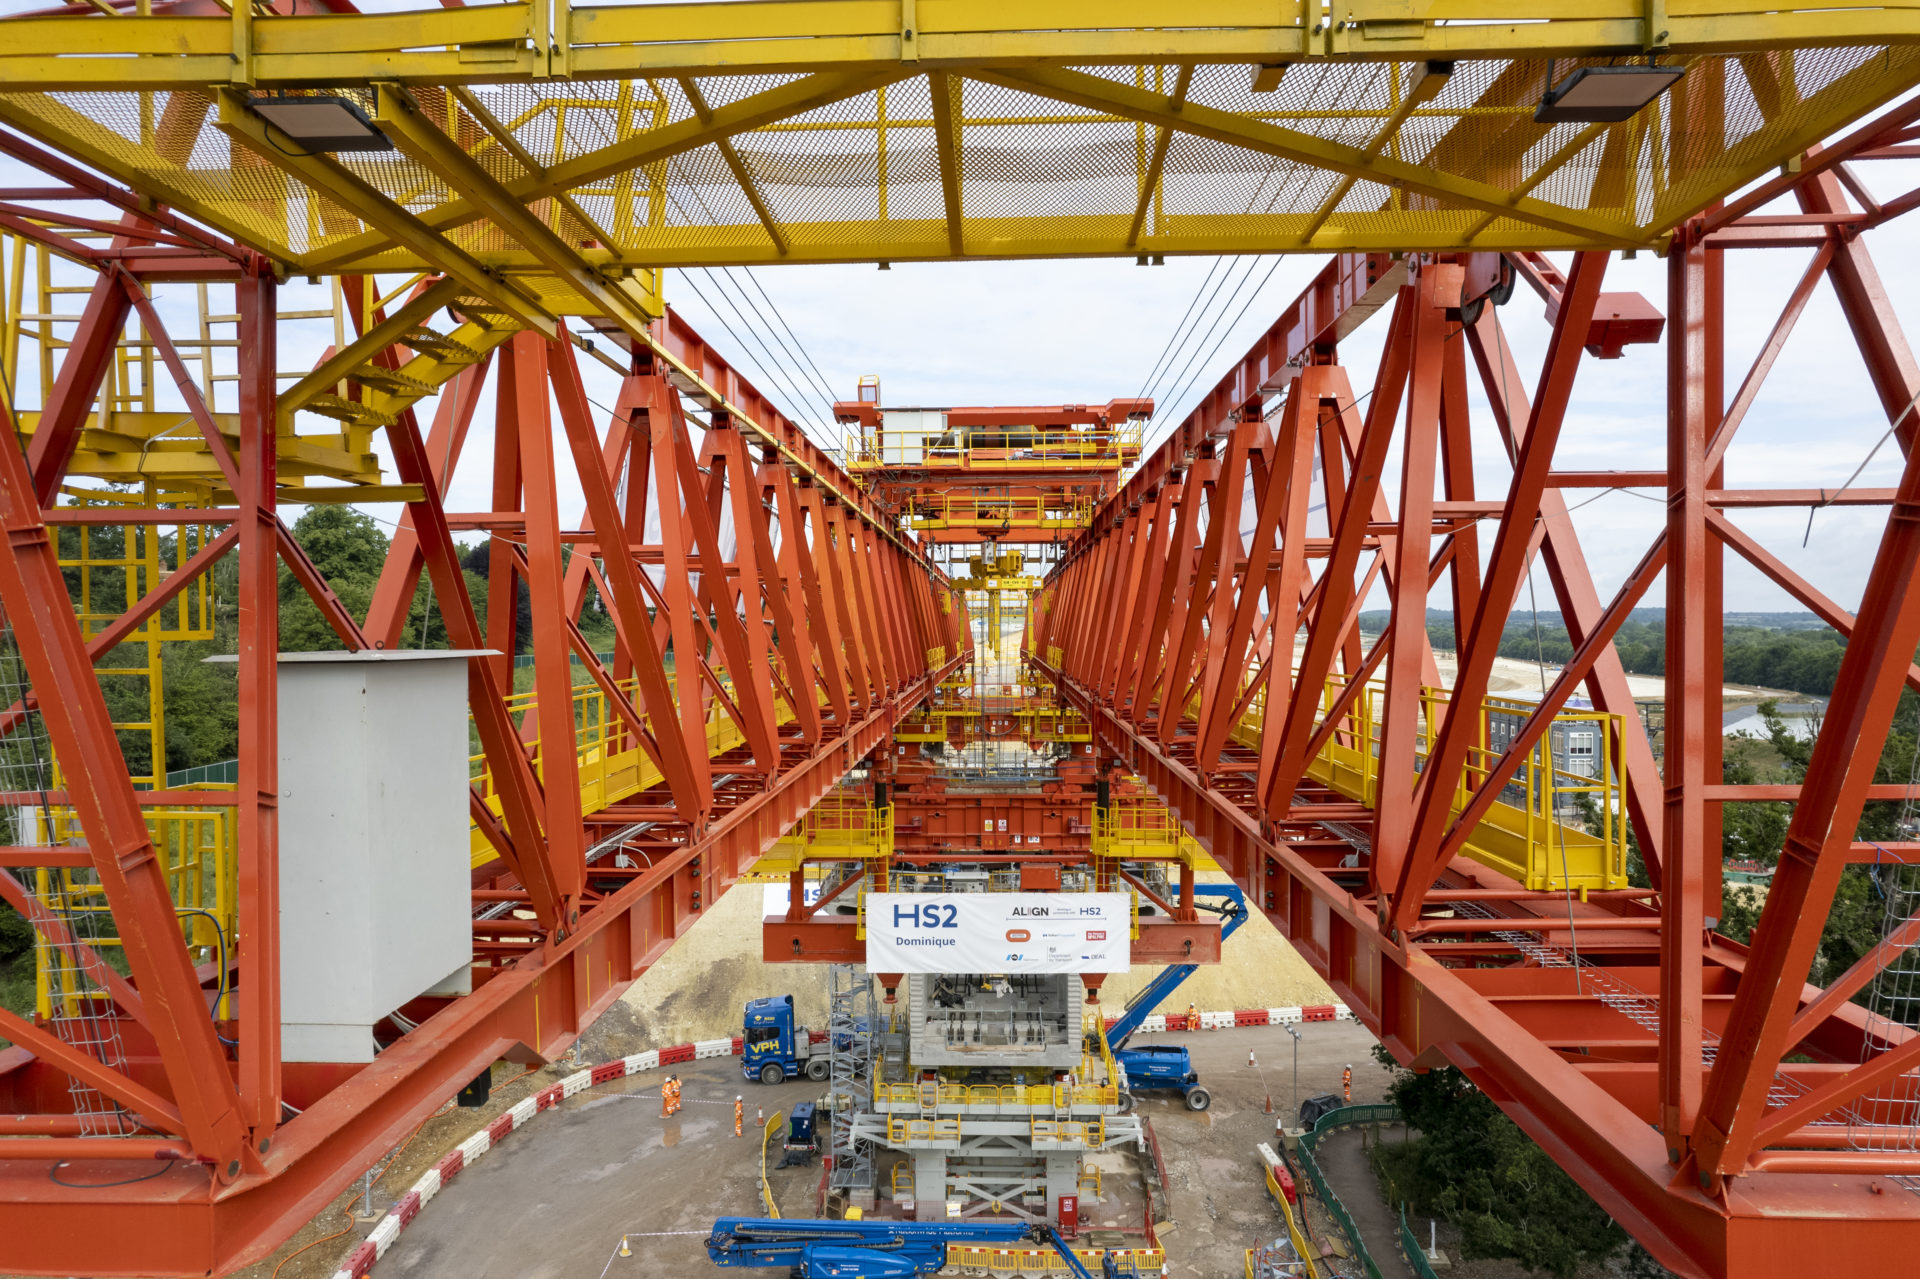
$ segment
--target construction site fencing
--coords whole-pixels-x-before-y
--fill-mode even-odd
[[[165,776],[165,788],[178,789],[207,784],[222,784],[233,785],[238,783],[238,760],[234,759],[168,772]]]
[[[1407,1221],[1407,1205],[1402,1203],[1400,1209],[1399,1233],[1401,1250],[1416,1279],[1439,1279]]]
[[[1299,1161],[1310,1183],[1339,1229],[1345,1234],[1359,1263],[1368,1279],[1383,1279],[1381,1271],[1371,1256],[1364,1239],[1343,1202],[1327,1182],[1314,1157],[1314,1149],[1322,1138],[1336,1129],[1357,1125],[1401,1121],[1401,1115],[1396,1105],[1389,1104],[1363,1104],[1339,1108],[1322,1115],[1313,1126],[1301,1135],[1298,1145]]]

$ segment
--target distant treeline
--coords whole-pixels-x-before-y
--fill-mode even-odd
[[[1730,683],[1793,691],[1821,697],[1831,694],[1846,642],[1809,613],[1749,614],[1725,614],[1725,679]],[[1512,616],[1503,633],[1499,651],[1502,656],[1559,665],[1571,659],[1575,647],[1558,613],[1541,611],[1536,619],[1530,611]],[[1636,610],[1617,635],[1615,645],[1627,673],[1657,676],[1664,674],[1665,642],[1664,609]],[[1427,620],[1430,640],[1437,649],[1454,650],[1458,645],[1452,613],[1430,609]],[[1387,626],[1388,612],[1362,613],[1360,620],[1363,631],[1376,634]]]

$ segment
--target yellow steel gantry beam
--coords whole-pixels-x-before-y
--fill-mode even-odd
[[[385,84],[378,86],[378,121],[404,152],[438,175],[456,195],[482,210],[489,219],[533,254],[544,269],[636,338],[646,331],[651,318],[619,282],[606,279],[545,223],[441,129],[424,117],[405,89]]]
[[[1088,73],[1054,68],[1028,68],[1017,71],[981,71],[978,77],[989,82],[1193,134],[1343,175],[1347,179],[1364,178],[1386,186],[1424,194],[1451,204],[1493,211],[1590,243],[1635,248],[1648,238],[1630,223],[1598,217],[1525,196],[1517,197],[1500,187],[1378,154],[1374,147],[1350,146],[1301,130],[1281,127],[1191,102],[1174,105],[1164,97]],[[1305,248],[1311,243],[1309,231],[1290,247]]]
[[[218,125],[236,143],[352,211],[359,218],[415,252],[436,271],[446,275],[472,294],[502,309],[516,324],[552,337],[557,331],[553,315],[516,285],[500,278],[445,237],[434,234],[389,196],[329,154],[300,152],[298,144],[272,136],[272,126],[249,108],[247,96],[229,89],[220,91]]]
[[[1760,0],[1386,0],[1344,0],[1330,11],[1315,0],[920,0],[793,0],[578,7],[555,0],[548,4],[504,4],[398,13],[258,15],[237,7],[231,15],[147,16],[134,21],[77,21],[67,16],[9,20],[0,81],[17,88],[200,88],[218,84],[266,88],[393,81],[436,85],[810,71],[1118,64],[1274,64],[1294,61],[1610,57],[1649,53],[1716,54],[1920,41],[1920,8],[1911,3],[1798,0],[1790,12]]]
[[[1260,0],[756,0],[586,7],[543,1],[385,14],[230,14],[8,19],[0,51],[0,120],[271,256],[290,274],[436,272],[531,328],[582,310],[631,324],[659,307],[649,272],[700,265],[1161,254],[1663,248],[1674,226],[1920,82],[1920,1],[1805,0],[1786,13],[1738,0]],[[418,102],[383,124],[407,160],[299,155],[246,106],[257,93],[343,92],[372,99]],[[1582,63],[1631,55],[1686,67],[1684,79],[1630,121],[1611,125],[1535,124],[1531,112],[1548,84]],[[725,172],[746,196],[715,213],[699,192]],[[1452,62],[1450,77],[1420,76],[1428,61]],[[666,218],[667,202],[710,219]],[[1263,67],[1270,92],[1250,90]]]
[[[506,184],[507,191],[519,202],[528,203],[652,165],[771,122],[786,119],[868,91],[894,77],[872,73],[812,75],[716,108],[707,120],[694,116],[613,142]],[[329,271],[348,271],[362,260],[376,258],[392,241],[375,230],[328,246],[301,265]],[[478,220],[485,212],[465,199],[456,198],[418,217],[427,228],[443,231]]]
[[[766,230],[776,252],[783,257],[790,252],[790,246],[778,222],[766,203],[748,167],[729,138],[716,137],[715,146],[727,165],[742,193]],[[711,129],[715,114],[694,78],[681,76],[679,82],[698,119]]]
[[[1128,248],[1136,246],[1147,214],[1159,189],[1167,153],[1174,131],[1170,125],[1161,125],[1157,131],[1153,151],[1140,186],[1140,194],[1126,240]],[[1179,67],[1172,92],[1168,96],[1168,109],[1175,112],[1180,110],[1191,87],[1194,69],[1190,64]]]
[[[963,81],[943,71],[929,74],[929,88],[949,250],[952,256],[959,257],[965,253],[965,227],[963,207],[963,169],[961,132]]]

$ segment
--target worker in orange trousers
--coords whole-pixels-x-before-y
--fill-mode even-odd
[[[737,1096],[734,1109],[734,1130],[733,1135],[737,1138],[743,1137],[744,1117],[744,1102],[742,1096]]]
[[[1345,1102],[1352,1103],[1352,1087],[1353,1071],[1350,1064],[1343,1069],[1343,1094]]]
[[[678,1113],[681,1105],[681,1086],[676,1076],[669,1076],[662,1086],[662,1118],[670,1117]]]
[[[1187,1022],[1186,1029],[1190,1031],[1197,1030],[1199,1026],[1196,1004],[1190,1003],[1187,1016]]]

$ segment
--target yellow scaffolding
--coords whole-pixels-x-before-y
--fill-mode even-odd
[[[946,493],[909,495],[900,509],[906,526],[918,531],[972,530],[1011,533],[1015,531],[1073,531],[1089,526],[1095,506],[1090,497],[1076,494],[1059,497],[1012,495],[970,495]]]
[[[227,806],[146,808],[143,814],[177,911],[183,935],[202,965],[231,960],[237,908],[235,808]],[[42,905],[81,942],[97,950],[111,967],[126,972],[105,891],[92,871],[45,867],[34,870],[33,890]],[[36,927],[36,1006],[39,1017],[82,1015],[89,1003],[105,1002],[108,992],[89,979],[43,928]],[[39,842],[62,845],[85,842],[73,809],[60,806],[34,815]],[[214,1016],[229,1017],[227,981],[219,980]],[[190,789],[232,792],[232,785],[205,784]]]
[[[1108,427],[1042,428],[1036,427],[910,427],[890,423],[849,432],[845,444],[846,466],[856,474],[895,468],[912,468],[929,471],[1117,471],[1139,459],[1144,427],[1137,422]]]
[[[1463,855],[1510,876],[1530,891],[1609,890],[1626,887],[1624,739],[1622,717],[1591,710],[1562,710],[1461,849]],[[1326,748],[1309,766],[1306,774],[1354,802],[1376,806],[1380,787],[1379,754],[1384,684],[1376,679],[1362,688],[1339,718]],[[1503,754],[1504,743],[1535,708],[1532,702],[1490,695],[1477,708],[1476,744],[1451,799],[1453,813],[1462,811]],[[1440,715],[1455,712],[1448,689],[1422,687],[1415,772],[1424,764]],[[1266,701],[1259,693],[1231,735],[1241,744],[1257,750]],[[1319,725],[1323,726],[1346,687],[1338,677],[1328,677],[1321,692]],[[1591,773],[1567,767],[1556,760],[1556,742],[1562,758],[1591,761]],[[1588,819],[1597,822],[1598,832],[1587,830]]]

